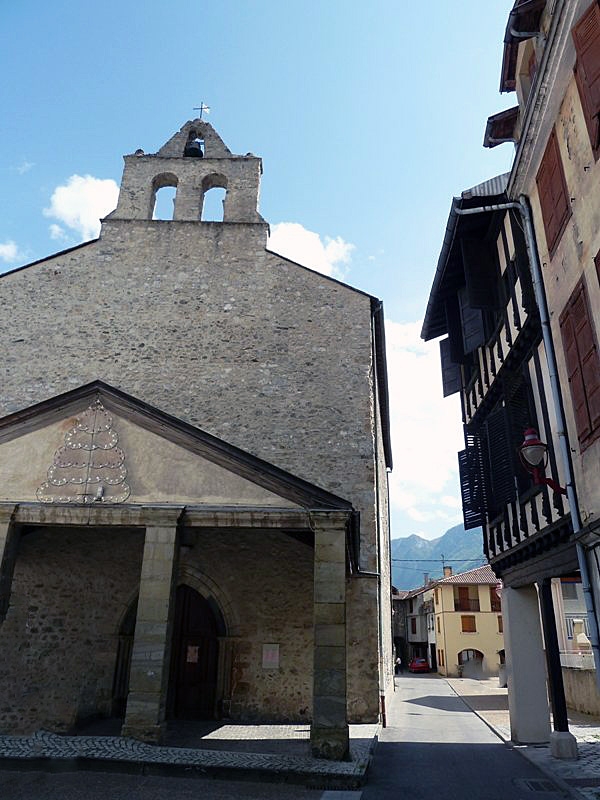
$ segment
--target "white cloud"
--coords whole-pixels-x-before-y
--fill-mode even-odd
[[[56,240],[66,239],[67,236],[63,228],[59,225],[54,223],[49,226],[50,234],[51,239]]]
[[[424,523],[438,519],[449,527],[462,519],[458,479],[457,453],[463,446],[460,404],[457,394],[443,399],[438,342],[425,343],[420,338],[421,322],[401,323],[386,321],[386,335],[392,440],[394,468],[390,478],[390,497],[392,506],[414,521]]]
[[[17,168],[16,166],[16,170],[21,176],[27,172],[36,165],[32,162],[28,162],[27,160],[23,160],[23,161]]]
[[[10,240],[0,244],[0,260],[1,260],[7,263],[14,262],[20,258],[20,252],[18,247],[14,241]]]
[[[282,222],[271,226],[271,231],[268,243],[269,249],[314,270],[332,277],[341,278],[345,273],[343,266],[349,264],[352,251],[356,248],[353,244],[346,242],[339,236],[334,239],[326,235],[323,240],[318,233],[308,230],[298,223]]]
[[[50,207],[43,210],[45,216],[56,219],[84,240],[95,238],[100,233],[100,219],[105,216],[116,207],[118,195],[118,187],[115,181],[111,179],[99,179],[89,175],[82,176],[72,175],[65,184],[55,188],[51,198]],[[62,229],[54,223],[50,229],[52,238],[60,238]]]

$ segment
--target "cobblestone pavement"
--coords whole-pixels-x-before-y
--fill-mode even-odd
[[[569,712],[569,729],[578,741],[578,760],[562,760],[551,757],[549,745],[515,746],[515,748],[550,777],[556,780],[575,797],[591,800],[600,800],[600,718]],[[458,679],[448,678],[447,681],[454,691],[505,741],[510,742],[510,726],[508,712],[507,689],[498,687],[497,678],[478,680],[464,678]]]
[[[76,769],[84,764],[89,768],[91,762],[99,768],[109,769],[114,768],[147,771],[156,768],[202,771],[231,772],[231,776],[244,773],[264,774],[331,781],[350,786],[360,785],[364,778],[378,728],[375,724],[350,726],[351,746],[351,761],[345,762],[328,761],[311,757],[308,746],[309,725],[222,725],[203,736],[202,747],[160,746],[143,743],[130,738],[111,735],[60,735],[41,730],[30,736],[16,736],[0,735],[0,765],[21,765],[25,768],[42,768],[46,759]]]

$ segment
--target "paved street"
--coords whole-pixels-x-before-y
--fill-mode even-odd
[[[537,796],[549,799],[564,797],[560,790],[541,792],[552,788],[547,777],[518,753],[504,744],[452,689],[448,682],[434,675],[404,675],[396,679],[397,690],[388,711],[387,727],[381,731],[373,765],[361,800],[393,800],[404,797],[414,800],[462,800],[466,797],[489,800],[534,800]]]
[[[264,783],[240,781],[227,781],[209,777],[185,778],[126,775],[86,772],[56,773],[0,771],[0,799],[5,800],[166,800],[199,800],[229,800],[233,798],[247,800],[322,800],[323,790],[310,790],[301,786],[276,783]]]
[[[203,800],[223,800],[228,797],[256,800],[393,800],[404,797],[414,800],[462,800],[466,797],[485,800],[532,800],[536,798],[599,797],[591,783],[585,789],[583,778],[595,776],[592,770],[594,757],[583,748],[597,748],[597,721],[581,719],[574,727],[582,752],[579,762],[558,762],[548,756],[547,748],[529,748],[519,751],[503,743],[489,725],[508,736],[506,691],[498,689],[496,681],[445,680],[435,675],[403,675],[396,679],[397,690],[388,706],[387,727],[379,732],[379,741],[365,788],[350,791],[326,790],[316,778],[311,789],[297,784],[272,781],[224,780],[193,769],[187,777],[68,771],[75,764],[52,762],[60,771],[53,772],[0,770],[0,799],[5,800],[152,800],[168,796],[170,800],[184,800],[201,795]],[[564,792],[567,783],[573,794]],[[539,771],[537,763],[547,772]]]

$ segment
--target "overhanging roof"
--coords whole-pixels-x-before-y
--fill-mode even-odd
[[[519,114],[519,105],[490,116],[488,119],[484,136],[483,147],[492,148],[500,144],[507,142],[516,142],[516,130]]]
[[[460,248],[454,246],[458,235],[479,238],[484,236],[489,226],[492,210],[474,214],[462,216],[457,211],[467,208],[485,208],[507,201],[505,192],[509,176],[508,172],[465,190],[460,197],[453,197],[444,238],[429,298],[421,333],[421,337],[426,341],[440,337],[447,333],[447,326],[445,306],[446,297],[456,293],[464,283],[464,273]]]
[[[516,67],[519,43],[524,40],[536,36],[540,29],[540,20],[546,4],[546,0],[516,0],[508,19],[504,40],[504,47],[501,71],[500,92],[507,92],[514,91],[516,87]]]

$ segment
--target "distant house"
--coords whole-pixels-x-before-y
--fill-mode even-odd
[[[450,574],[435,583],[433,594],[437,669],[440,674],[446,676],[483,677],[487,675],[498,675],[501,659],[500,653],[504,650],[503,627],[499,582],[489,565],[455,575]]]

